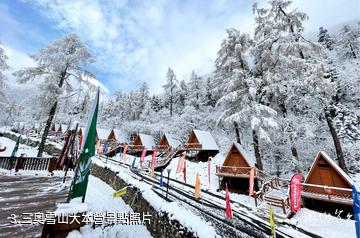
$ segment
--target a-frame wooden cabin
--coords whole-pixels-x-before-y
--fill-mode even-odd
[[[145,147],[146,149],[148,154],[149,153],[153,151],[154,151],[155,146],[156,146],[154,138],[150,135],[143,134],[139,133],[135,138],[133,144],[128,145],[128,150],[127,150],[129,154],[138,154],[142,152]]]
[[[206,131],[193,129],[189,135],[187,143],[182,146],[179,150],[179,152],[186,151],[191,152],[193,153],[188,153],[188,158],[193,159],[197,161],[207,161],[209,157],[214,156],[219,152],[219,148],[215,140],[209,131]]]
[[[352,186],[353,182],[351,178],[331,159],[329,155],[322,151],[317,154],[317,155],[305,180],[303,187],[302,196],[305,207],[308,207],[322,210],[324,208],[335,207],[347,210],[350,210],[345,207],[349,207],[353,205],[352,195]]]
[[[167,133],[165,133],[161,138],[159,143],[157,147],[157,150],[158,148],[159,152],[163,152],[168,150],[171,149],[175,149],[181,145],[181,142],[173,137],[173,136]]]
[[[237,143],[233,143],[224,161],[222,166],[216,166],[216,174],[219,178],[219,189],[223,189],[225,182],[228,183],[229,188],[235,191],[242,193],[246,193],[249,189],[249,185],[250,171],[252,167],[255,167],[255,160],[253,156],[252,156],[243,149],[241,145]],[[256,169],[255,172],[255,179],[257,179],[256,174]],[[254,184],[257,185],[257,182],[255,181]]]

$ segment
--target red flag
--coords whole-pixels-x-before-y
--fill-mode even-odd
[[[303,178],[302,174],[296,174],[291,178],[290,187],[290,193],[291,207],[291,211],[294,212],[295,212],[301,209],[301,197],[302,187],[301,183]]]
[[[226,185],[226,191],[225,195],[226,205],[226,217],[229,219],[233,218],[232,217],[232,213],[230,203],[230,195],[229,197],[227,182]]]
[[[151,177],[155,176],[154,175],[155,163],[157,155],[157,149],[155,149],[154,153],[153,151],[151,166]]]
[[[141,162],[143,162],[145,158],[147,150],[146,149],[145,147],[143,150],[140,158]]]
[[[184,160],[183,173],[184,181],[186,184],[186,160]]]
[[[79,151],[81,148],[82,144],[82,140],[83,138],[81,133],[79,136]]]
[[[254,185],[255,171],[255,167],[252,167],[250,171],[249,186],[249,196],[255,195],[254,194]]]
[[[182,171],[185,158],[185,155],[184,155],[180,157],[178,161],[177,169],[176,170],[176,174],[181,172]]]

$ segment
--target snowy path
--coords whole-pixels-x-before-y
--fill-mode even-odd
[[[0,170],[0,234],[4,237],[39,237],[42,231],[42,225],[24,224],[19,224],[13,225],[8,218],[13,214],[20,216],[26,212],[32,213],[41,212],[43,213],[48,211],[51,212],[55,210],[56,203],[65,202],[68,191],[67,187],[62,184],[62,177],[56,176],[48,176],[44,173],[38,176],[33,172],[26,175],[21,174],[19,175],[9,174],[9,172],[5,170]]]

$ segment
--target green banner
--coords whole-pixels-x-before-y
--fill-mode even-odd
[[[88,181],[88,177],[90,173],[90,169],[91,159],[95,154],[96,127],[98,111],[99,101],[99,88],[97,93],[88,122],[85,136],[83,146],[82,144],[81,152],[80,156],[78,160],[78,165],[75,172],[74,179],[73,183],[70,189],[69,196],[70,199],[77,197],[84,197],[86,193]]]

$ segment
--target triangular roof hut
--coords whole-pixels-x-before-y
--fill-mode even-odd
[[[156,145],[155,146],[155,141],[153,137],[150,135],[143,134],[139,133],[136,137],[133,144],[135,146],[142,146],[148,150],[149,151],[153,150],[153,149]]]
[[[170,148],[174,149],[181,145],[181,142],[178,140],[174,138],[175,137],[167,133],[165,133],[161,138],[159,143],[158,145],[158,149],[161,150],[168,150]]]
[[[352,191],[351,191],[353,183],[352,179],[332,160],[328,154],[322,151],[320,151],[317,155],[305,179],[302,196],[305,198],[336,203],[348,205],[352,205]]]
[[[97,135],[97,139],[101,140],[99,141],[104,141],[108,140],[108,138],[110,134],[111,130],[110,129],[96,128]]]
[[[224,187],[224,182],[227,182],[230,188],[236,191],[243,193],[248,191],[249,187],[249,182],[251,167],[255,167],[255,160],[254,156],[247,152],[241,145],[237,143],[233,143],[231,146],[223,163],[222,166],[216,166],[216,174],[219,178],[219,187],[220,189]]]
[[[122,130],[116,129],[112,129],[110,132],[109,137],[108,135],[108,140],[116,141],[120,143],[127,143],[127,141],[125,137],[124,137],[122,132],[120,131]]]
[[[193,129],[189,135],[187,143],[182,147],[180,151],[189,151],[192,153],[188,154],[189,159],[190,158],[195,158],[195,160],[206,161],[207,161],[210,156],[214,156],[219,152],[219,148],[215,140],[209,131],[205,131],[201,130]],[[195,152],[197,153],[194,155],[190,155],[192,154]]]

